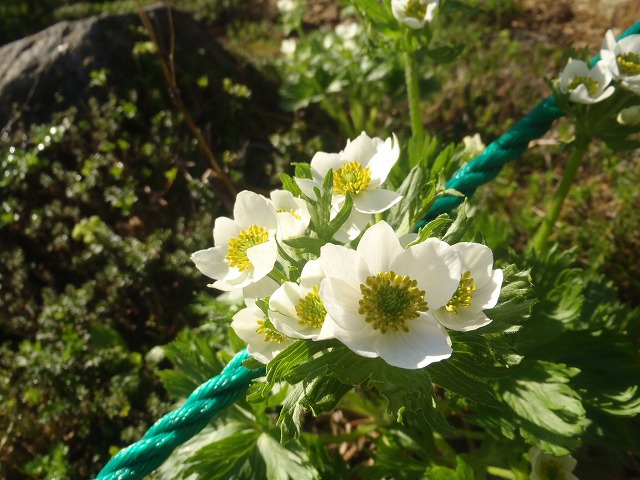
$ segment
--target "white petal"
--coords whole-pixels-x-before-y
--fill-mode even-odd
[[[247,257],[251,262],[253,266],[252,281],[256,281],[264,277],[271,272],[275,264],[277,257],[277,245],[275,240],[271,239],[266,242],[249,248],[246,252]]]
[[[397,203],[402,199],[402,196],[393,191],[382,189],[367,189],[353,197],[354,203],[354,209],[360,212],[370,214],[379,213],[387,210]]]
[[[560,89],[563,93],[567,93],[569,90],[569,86],[575,77],[582,76],[589,76],[589,69],[588,65],[584,62],[580,60],[570,59],[562,72],[560,76],[558,85]]]
[[[401,275],[406,275],[417,281],[419,289],[425,290],[425,299],[432,310],[447,304],[458,287],[462,271],[462,263],[459,254],[446,243],[435,238],[430,238],[421,243],[410,247],[402,254],[397,257],[392,266],[393,271]]]
[[[339,154],[333,153],[317,152],[312,159],[310,164],[312,175],[314,181],[322,183],[322,182],[330,169],[335,172],[344,162]]]
[[[478,289],[473,293],[469,308],[477,311],[481,309],[492,308],[497,304],[499,297],[503,280],[503,272],[500,268],[493,271],[488,281],[483,285],[478,287]]]
[[[493,254],[490,248],[485,245],[471,242],[461,242],[452,246],[452,249],[459,253],[462,259],[463,266],[462,267],[463,273],[469,271],[478,288],[488,281],[491,275],[493,264]]]
[[[469,308],[459,308],[457,313],[453,313],[448,311],[443,307],[433,312],[434,315],[442,325],[449,329],[463,332],[470,331],[480,328],[490,323],[491,321],[482,310],[478,311],[475,311]]]
[[[267,276],[266,276],[261,279],[251,284],[244,287],[243,292],[244,297],[246,301],[253,300],[260,298],[264,298],[269,296],[273,294],[276,290],[280,286],[278,282]]]
[[[264,336],[256,332],[259,327],[258,320],[264,320],[264,314],[258,307],[252,306],[244,309],[234,315],[231,325],[240,338],[246,342],[248,352],[257,360],[266,364],[285,348],[292,343],[292,339],[286,339],[281,343],[270,341],[265,341]]]
[[[371,219],[371,214],[364,213],[360,212],[353,208],[349,217],[347,220],[334,235],[334,239],[343,243],[347,243],[353,240],[359,236],[369,223]]]
[[[300,286],[306,288],[310,290],[314,285],[319,286],[322,280],[326,276],[321,264],[319,260],[310,260],[304,266],[300,276]]]
[[[191,256],[191,260],[193,261],[200,272],[209,277],[215,279],[220,279],[227,275],[229,268],[228,264],[225,259],[226,253],[226,249],[222,247],[214,247],[194,252]]]
[[[386,272],[391,271],[391,266],[396,257],[404,252],[404,251],[392,227],[385,222],[381,221],[367,230],[362,237],[357,248],[358,255],[365,261],[369,268],[370,274],[375,275],[381,272]]]
[[[297,317],[296,311],[295,307],[303,295],[299,286],[292,282],[286,282],[277,289],[271,296],[269,300],[269,309],[275,312],[279,312],[284,315],[292,317]]]
[[[371,186],[377,186],[385,181],[391,169],[398,160],[400,152],[399,145],[396,137],[394,133],[393,138],[388,138],[371,159],[368,166],[371,172],[372,179]]]
[[[234,207],[234,220],[243,230],[253,225],[258,225],[265,228],[271,232],[275,232],[277,228],[277,221],[274,210],[265,197],[253,192],[244,190],[237,195]]]
[[[321,190],[321,183],[308,179],[295,178],[295,180],[298,185],[303,193],[308,197],[315,200],[316,196],[314,191],[314,187],[315,187]]]
[[[431,314],[424,314],[416,319],[408,322],[409,332],[393,331],[378,335],[376,343],[376,350],[381,358],[389,364],[400,368],[411,369],[423,368],[430,364],[450,357],[452,352],[450,337]]]
[[[602,43],[601,49],[604,50],[610,51],[614,52],[616,45],[616,40],[615,35],[614,35],[612,30],[608,30],[606,33]]]
[[[342,161],[346,163],[354,161],[360,163],[365,167],[367,167],[371,158],[376,154],[377,150],[378,141],[369,137],[366,133],[362,132],[356,139],[348,143],[341,155]]]
[[[320,256],[318,260],[326,277],[338,278],[347,283],[355,290],[359,290],[360,285],[369,274],[367,265],[358,255],[356,251],[347,247],[330,244],[322,246]]]
[[[357,331],[349,331],[342,329],[340,329],[334,332],[334,336],[350,349],[359,355],[369,358],[374,358],[379,356],[375,349],[376,340],[380,333],[372,329],[370,325],[366,324],[363,328]]]
[[[227,217],[218,217],[215,221],[213,230],[214,244],[216,246],[227,246],[230,239],[236,237],[243,229],[233,220]]]
[[[338,326],[349,331],[358,331],[365,327],[367,324],[363,317],[358,313],[359,303],[361,296],[359,289],[357,290],[347,283],[337,278],[325,278],[322,282],[320,288],[320,296],[327,312],[333,319]]]

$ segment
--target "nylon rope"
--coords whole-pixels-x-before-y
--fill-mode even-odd
[[[102,469],[94,480],[139,480],[159,467],[175,449],[201,431],[212,418],[244,395],[252,380],[265,374],[265,368],[250,370],[243,365],[243,360],[251,358],[245,349],[237,353],[220,374],[201,385],[189,397],[182,406],[166,415],[156,422],[139,441],[120,451]],[[540,137],[548,131],[554,121],[563,115],[552,96],[540,102],[531,112],[500,137],[489,145],[480,155],[458,170],[446,184],[446,188],[458,190],[467,197],[472,196],[476,189],[496,177],[505,164],[519,157],[527,148],[530,141]],[[418,226],[422,226],[429,220],[458,206],[462,201],[462,197],[444,196],[438,199]],[[640,20],[622,34],[619,39],[640,32]],[[592,60],[592,64],[600,60],[598,55]]]

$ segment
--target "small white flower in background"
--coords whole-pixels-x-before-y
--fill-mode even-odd
[[[635,126],[640,125],[640,104],[635,106],[629,107],[621,110],[617,116],[617,121],[620,125],[631,126]]]
[[[532,468],[530,476],[530,480],[580,480],[572,472],[577,464],[577,461],[571,456],[556,457],[545,453],[534,447],[529,450],[529,455]]]
[[[613,33],[610,29],[606,34],[602,44],[601,55],[601,59],[611,72],[615,79],[621,80],[622,86],[639,94],[640,94],[640,34],[630,35],[618,41],[617,42]]]
[[[442,325],[450,329],[460,331],[471,331],[487,325],[491,321],[482,310],[494,307],[497,303],[503,279],[503,272],[499,269],[493,270],[493,255],[491,249],[484,245],[475,243],[461,242],[450,247],[459,254],[462,260],[462,275],[457,289],[446,305],[433,312]]]
[[[231,326],[239,337],[247,343],[247,350],[249,354],[262,363],[266,364],[294,341],[285,336],[270,325],[263,312],[255,303],[248,301],[247,307],[235,314],[232,321]]]
[[[591,69],[584,61],[569,59],[567,64],[560,76],[558,85],[561,92],[570,94],[570,100],[576,103],[589,104],[593,104],[601,101],[611,96],[614,92],[615,88],[610,84],[612,80],[612,74],[602,61],[597,62]]]
[[[328,313],[340,328],[334,336],[357,354],[370,358],[381,357],[390,365],[408,369],[417,369],[449,357],[452,352],[450,337],[431,312],[447,304],[458,287],[462,265],[460,256],[445,242],[432,238],[405,250],[391,227],[384,222],[379,222],[364,233],[356,250],[332,244],[323,245],[319,260],[326,276],[320,286],[320,296]]]
[[[293,58],[295,54],[297,46],[297,43],[295,39],[291,38],[289,39],[283,39],[281,43],[281,51],[286,57]]]
[[[281,13],[288,13],[296,9],[298,5],[298,4],[297,0],[277,0],[276,4],[278,9]]]
[[[307,205],[305,201],[299,198],[294,197],[289,191],[281,190],[273,190],[270,195],[271,201],[275,209],[279,225],[280,239],[284,240],[300,236],[305,232],[310,222],[310,217]]]
[[[277,245],[275,239],[278,227],[278,223],[275,211],[265,198],[253,192],[243,191],[238,194],[234,208],[234,219],[220,217],[215,220],[213,234],[215,247],[193,253],[191,257],[199,270],[205,275],[216,280],[210,287],[225,291],[244,287],[261,279],[271,272],[277,259]]]
[[[392,0],[391,5],[393,15],[398,21],[413,29],[419,29],[432,20],[439,5],[439,0]]]
[[[317,259],[307,262],[301,273],[300,283],[286,282],[271,295],[269,305],[271,319],[277,330],[293,338],[321,340],[333,337],[337,327],[328,314],[319,295],[319,286],[325,275]]]
[[[349,140],[344,150],[339,153],[317,152],[311,161],[312,180],[295,178],[304,194],[314,199],[314,187],[320,188],[329,170],[333,170],[333,195],[332,204],[336,212],[343,206],[347,192],[351,195],[354,205],[351,216],[335,238],[345,242],[355,239],[368,224],[372,214],[382,212],[390,208],[402,198],[394,191],[378,188],[386,179],[391,169],[398,159],[400,152],[396,135],[383,141],[378,137],[370,138],[364,131],[353,141]]]
[[[358,34],[360,30],[358,24],[354,22],[349,23],[344,23],[338,24],[335,28],[335,32],[338,37],[342,40],[344,48],[352,51],[356,49],[357,45],[355,39]]]
[[[463,138],[464,148],[464,153],[471,157],[475,157],[481,154],[485,150],[486,146],[483,142],[479,133],[474,134],[476,135],[470,136],[466,136]]]

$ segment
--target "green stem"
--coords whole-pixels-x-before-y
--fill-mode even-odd
[[[420,97],[416,57],[415,52],[409,51],[404,51],[405,75],[412,133],[412,137],[421,145],[424,133],[421,117],[420,106]]]
[[[487,473],[494,476],[506,479],[513,480],[515,477],[512,471],[505,469],[497,467],[492,466],[488,466],[487,469]]]
[[[575,147],[568,164],[567,168],[561,181],[552,199],[551,205],[546,216],[532,240],[532,247],[539,253],[543,253],[547,251],[549,246],[549,237],[554,225],[558,218],[565,199],[574,180],[581,161],[588,149],[590,137],[577,136],[574,143]]]

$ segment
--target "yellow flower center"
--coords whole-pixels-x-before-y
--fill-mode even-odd
[[[356,195],[366,189],[371,179],[371,172],[369,168],[365,168],[360,162],[353,161],[342,166],[335,171],[333,179],[334,183],[333,190],[335,194],[341,195],[345,195],[347,192]]]
[[[565,470],[560,463],[552,460],[546,460],[540,464],[540,478],[544,480],[563,480],[566,478],[565,474]]]
[[[300,220],[302,219],[300,215],[298,215],[294,209],[278,209],[277,212],[280,213],[288,213],[292,215],[295,219]]]
[[[469,307],[473,293],[477,288],[475,281],[471,278],[471,274],[468,270],[462,276],[457,289],[450,300],[445,307],[447,311],[456,314],[458,313],[458,308],[463,307]]]
[[[264,342],[272,342],[280,344],[284,341],[286,337],[282,334],[274,329],[266,325],[265,319],[261,320],[258,320],[257,323],[259,327],[256,331],[259,334],[264,336]]]
[[[599,82],[592,78],[587,76],[576,76],[571,82],[568,87],[569,91],[572,91],[579,87],[582,83],[586,88],[590,97],[592,97],[596,95],[600,86]]]
[[[427,4],[420,0],[409,0],[405,9],[405,16],[415,18],[419,20],[423,20],[426,14],[427,8]]]
[[[640,75],[640,55],[634,52],[628,52],[617,56],[617,61],[620,73],[627,76],[631,76]]]
[[[253,264],[249,259],[247,255],[247,250],[254,246],[267,242],[269,237],[268,233],[266,229],[257,225],[253,225],[248,228],[240,232],[237,237],[232,238],[228,244],[228,251],[225,258],[229,263],[231,267],[237,268],[242,271],[253,268]]]
[[[318,287],[314,284],[312,291],[299,301],[295,308],[297,314],[300,319],[298,323],[301,325],[306,325],[316,329],[322,327],[327,312],[319,295]]]
[[[364,284],[359,285],[362,297],[359,303],[358,312],[365,317],[366,322],[371,323],[373,328],[384,334],[388,331],[396,331],[401,330],[405,332],[410,331],[405,322],[419,317],[419,312],[426,312],[429,308],[424,298],[425,292],[417,287],[417,281],[407,276],[401,276],[392,272],[382,272],[377,275],[368,277]]]

